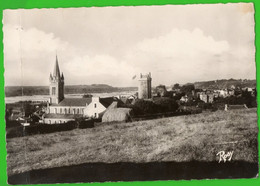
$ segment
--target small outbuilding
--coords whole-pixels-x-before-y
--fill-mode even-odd
[[[122,122],[126,122],[131,121],[132,115],[131,113],[132,109],[128,108],[110,108],[112,109],[108,109],[104,114],[102,118],[102,122],[117,122],[121,121]]]

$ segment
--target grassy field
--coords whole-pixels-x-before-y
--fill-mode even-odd
[[[7,139],[7,149],[8,155],[7,159],[8,167],[8,176],[36,169],[42,169],[56,167],[61,167],[67,165],[75,165],[90,162],[104,162],[108,163],[123,162],[136,162],[140,163],[151,162],[167,162],[165,161],[185,162],[194,160],[201,161],[218,161],[217,152],[222,151],[234,151],[232,161],[245,161],[254,163],[258,161],[257,140],[258,130],[256,109],[241,110],[208,112],[200,114],[174,117],[143,121],[128,123],[101,124],[92,129],[76,129],[72,131],[60,132],[50,134],[30,136],[18,138]]]

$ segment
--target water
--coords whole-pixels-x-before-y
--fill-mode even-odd
[[[24,101],[43,102],[47,102],[49,99],[49,95],[35,95],[31,96],[21,96],[7,97],[5,98],[5,102],[6,104],[11,103],[19,102],[20,101]],[[119,92],[103,93],[91,93],[94,97],[98,97],[105,98],[103,97],[122,96],[128,96],[132,95],[136,93],[136,91],[121,91],[123,92]],[[83,98],[81,97],[85,94],[67,94],[66,93],[65,98]]]

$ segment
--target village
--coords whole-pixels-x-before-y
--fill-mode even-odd
[[[145,74],[140,74],[138,78],[138,92],[131,95],[120,95],[109,97],[96,97],[89,94],[82,95],[82,98],[66,98],[64,94],[64,87],[65,81],[64,74],[60,72],[57,55],[53,71],[50,75],[49,98],[47,102],[37,101],[29,101],[12,104],[7,104],[6,113],[7,128],[15,126],[21,126],[26,127],[53,124],[64,124],[73,125],[70,123],[80,123],[81,128],[93,127],[96,122],[127,122],[151,119],[174,116],[191,114],[195,114],[207,111],[225,110],[237,108],[241,108],[245,109],[249,107],[256,107],[256,87],[241,87],[233,85],[224,89],[198,89],[192,84],[187,84],[183,85],[175,84],[171,87],[167,87],[163,84],[152,88],[152,77],[151,73]]]

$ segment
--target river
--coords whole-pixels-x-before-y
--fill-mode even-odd
[[[9,97],[5,97],[5,102],[6,104],[11,103],[13,103],[21,101],[48,101],[50,96],[48,95],[35,95],[31,96],[19,96]],[[91,93],[94,97],[98,97],[105,98],[103,97],[124,96],[129,96],[135,94],[136,91],[123,91],[121,92],[100,93]],[[65,98],[83,98],[81,97],[85,94],[65,94]]]

